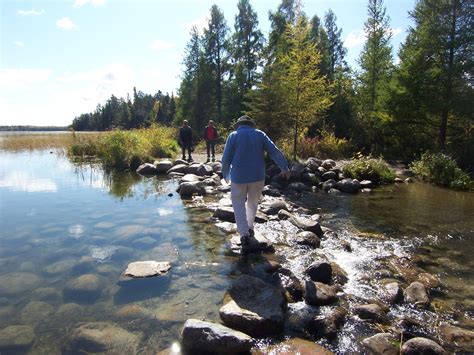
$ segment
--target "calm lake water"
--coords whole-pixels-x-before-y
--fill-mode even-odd
[[[242,271],[242,262],[239,257],[226,256],[226,235],[217,228],[206,205],[207,201],[182,201],[176,192],[177,182],[166,178],[144,178],[133,172],[108,174],[98,167],[72,164],[65,156],[47,151],[13,153],[0,151],[0,329],[13,325],[31,325],[36,334],[31,353],[60,354],[69,330],[80,322],[101,321],[112,322],[130,331],[143,333],[141,351],[151,353],[168,348],[177,340],[184,321],[190,317],[218,321],[223,296],[233,278]],[[346,253],[327,244],[326,252],[348,272],[350,280],[344,289],[360,297],[371,298],[373,289],[360,287],[360,280],[382,255],[397,254],[401,256],[419,254],[421,266],[428,272],[439,277],[444,286],[433,298],[449,307],[446,317],[471,319],[474,315],[474,221],[474,194],[446,190],[420,183],[384,187],[368,195],[338,195],[318,194],[307,204],[324,215],[323,225],[329,226],[351,242],[354,253]],[[119,277],[129,263],[138,260],[171,261],[173,266],[168,284],[149,290],[132,290],[116,285]],[[68,282],[84,274],[95,275],[101,284],[99,293],[92,298],[72,298],[66,291]],[[362,335],[349,322],[333,350],[342,354],[353,349],[351,343]],[[384,240],[356,237],[358,232],[383,234]],[[302,256],[294,254],[287,259],[298,268]]]

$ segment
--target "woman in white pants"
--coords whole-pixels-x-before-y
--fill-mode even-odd
[[[235,125],[236,130],[228,136],[225,146],[222,161],[222,171],[224,178],[227,182],[231,180],[231,198],[236,222],[239,233],[241,237],[241,244],[244,246],[249,243],[249,237],[253,236],[253,227],[258,205],[258,201],[264,186],[265,174],[264,152],[268,152],[273,161],[277,164],[286,179],[289,175],[288,164],[285,157],[268,136],[263,131],[256,129],[254,121],[249,116],[242,116],[237,121]]]

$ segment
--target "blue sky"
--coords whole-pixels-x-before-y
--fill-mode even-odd
[[[38,0],[0,0],[0,125],[69,125],[75,116],[94,110],[97,105],[104,102],[113,94],[121,98],[132,92],[134,86],[145,93],[153,94],[160,90],[165,93],[175,92],[179,86],[184,49],[190,37],[188,33],[194,24],[200,29],[206,26],[209,10],[216,3],[224,13],[228,25],[232,31],[237,10],[237,0],[51,0],[46,1]],[[304,12],[310,17],[317,14],[321,19],[330,7],[336,15],[338,27],[343,29],[342,37],[348,50],[348,61],[354,68],[364,42],[363,26],[367,16],[367,0],[306,0],[302,2]],[[384,0],[393,33],[392,43],[395,57],[400,43],[404,41],[408,27],[412,25],[407,13],[415,6],[416,0]],[[258,15],[260,28],[267,38],[269,30],[268,11],[276,11],[280,0],[249,0]]]

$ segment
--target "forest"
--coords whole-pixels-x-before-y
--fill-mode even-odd
[[[304,155],[304,150],[325,140],[335,142],[348,151],[411,161],[426,152],[443,152],[453,157],[462,168],[474,172],[473,65],[473,6],[471,0],[419,0],[409,14],[412,24],[395,60],[391,40],[393,34],[383,0],[368,0],[365,27],[366,40],[358,60],[358,68],[352,68],[345,60],[346,53],[335,13],[330,10],[322,17],[306,15],[297,0],[282,0],[276,9],[269,11],[270,31],[267,39],[259,28],[258,18],[249,0],[238,0],[232,29],[217,4],[211,7],[207,25],[204,29],[193,28],[183,56],[181,83],[176,95],[167,93],[145,94],[133,87],[133,97],[119,98],[113,96],[93,112],[77,116],[72,123],[73,130],[92,130],[129,129],[147,127],[155,123],[178,127],[183,119],[189,120],[191,126],[199,130],[212,118],[224,132],[241,114],[249,114],[275,141],[293,148],[294,157]]]

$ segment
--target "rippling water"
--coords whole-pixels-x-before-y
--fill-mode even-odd
[[[133,172],[109,174],[92,165],[75,165],[63,156],[39,151],[28,153],[0,153],[0,199],[1,203],[0,268],[0,329],[12,325],[25,324],[34,327],[36,336],[32,349],[33,353],[59,354],[68,331],[81,321],[105,321],[117,324],[131,331],[144,333],[142,351],[154,352],[167,348],[178,339],[183,322],[189,318],[204,318],[217,321],[223,295],[233,278],[247,267],[238,257],[229,257],[225,250],[226,235],[216,227],[206,206],[209,201],[183,202],[175,192],[176,182],[167,178],[143,178]],[[353,252],[346,252],[330,240],[323,241],[323,249],[310,253],[297,249],[284,249],[287,265],[302,275],[305,266],[320,253],[336,262],[348,273],[349,279],[343,290],[361,299],[369,299],[378,293],[374,284],[368,281],[380,267],[380,262],[391,256],[418,255],[420,267],[440,278],[444,286],[434,297],[449,308],[450,316],[459,315],[473,316],[474,292],[473,260],[474,244],[474,199],[472,194],[450,191],[419,183],[382,188],[369,195],[337,195],[318,194],[307,199],[304,205],[323,214],[323,224],[338,232],[338,238],[350,242]],[[131,261],[150,260],[171,261],[173,265],[169,284],[158,286],[152,291],[127,289],[116,285],[120,275]],[[94,299],[70,299],[65,291],[68,281],[84,274],[97,276],[101,286],[100,294]],[[372,332],[365,326],[349,320],[332,349],[340,353],[354,350],[354,340]],[[278,243],[292,227],[284,224],[266,226],[270,239]],[[291,312],[305,312],[304,303],[290,306]],[[427,320],[432,315],[415,314]]]

